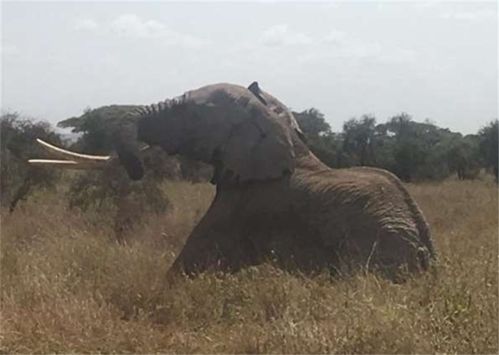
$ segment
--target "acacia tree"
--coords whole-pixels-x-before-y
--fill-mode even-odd
[[[58,134],[54,132],[49,123],[45,122],[35,122],[29,119],[20,117],[19,113],[7,113],[0,116],[0,158],[1,162],[0,167],[0,199],[2,207],[7,207],[11,213],[15,210],[19,202],[26,199],[30,194],[38,188],[45,188],[54,187],[58,179],[60,172],[47,167],[35,167],[28,164],[27,160],[32,157],[43,156],[45,153],[41,147],[36,143],[36,138],[41,138],[59,144],[61,143],[61,138]]]

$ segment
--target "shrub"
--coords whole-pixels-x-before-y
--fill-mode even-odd
[[[5,113],[0,118],[0,201],[2,207],[7,207],[12,213],[20,201],[25,200],[34,189],[43,187],[46,188],[55,186],[59,176],[59,172],[49,167],[30,166],[27,161],[29,158],[42,157],[46,154],[39,144],[36,143],[36,138],[40,138],[57,144],[61,144],[61,137],[53,131],[49,123],[43,122],[34,122],[33,120],[21,117],[18,113]]]

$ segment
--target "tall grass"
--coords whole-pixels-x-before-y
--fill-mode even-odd
[[[5,353],[88,352],[148,353],[153,352],[203,353],[429,353],[498,353],[498,233],[497,186],[491,183],[449,181],[444,183],[413,185],[409,187],[430,222],[440,259],[436,274],[428,273],[402,284],[394,284],[368,274],[341,280],[322,274],[312,278],[287,273],[267,265],[248,269],[236,274],[203,275],[197,278],[183,280],[173,286],[164,283],[164,275],[189,232],[210,203],[213,193],[211,186],[202,184],[172,183],[165,186],[174,206],[163,218],[152,218],[135,230],[125,246],[113,241],[111,228],[93,222],[92,216],[67,210],[64,199],[57,195],[41,192],[12,215],[2,214],[1,253],[1,317],[0,351]],[[102,216],[106,211],[92,211]]]

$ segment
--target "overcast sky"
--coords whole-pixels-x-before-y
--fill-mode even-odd
[[[2,2],[2,110],[12,110],[53,123],[81,113],[85,108],[113,104],[150,104],[210,83],[228,82],[246,85],[257,79],[262,87],[296,111],[314,107],[322,111],[335,131],[341,130],[344,120],[367,113],[374,114],[379,123],[400,112],[408,112],[417,122],[429,118],[438,125],[465,133],[472,133],[497,116],[497,2],[394,2],[314,3],[164,3],[144,2],[51,2]]]

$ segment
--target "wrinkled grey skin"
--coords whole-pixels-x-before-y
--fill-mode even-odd
[[[178,98],[141,110],[136,132],[138,140],[151,145],[160,145],[168,154],[181,154],[213,165],[215,169],[213,181],[216,186],[216,195],[207,213],[191,233],[171,269],[171,273],[185,272],[191,274],[211,269],[234,270],[272,260],[286,268],[292,268],[307,272],[327,268],[334,270],[350,270],[357,267],[380,270],[391,278],[401,270],[413,272],[427,269],[435,255],[428,226],[419,208],[398,179],[392,174],[384,170],[371,168],[331,169],[319,161],[310,151],[300,138],[301,132],[289,110],[275,98],[259,89],[255,82],[249,88],[228,84],[217,84],[190,91]],[[124,164],[132,178],[139,178],[142,174],[140,160],[134,147],[126,144],[118,149]]]

